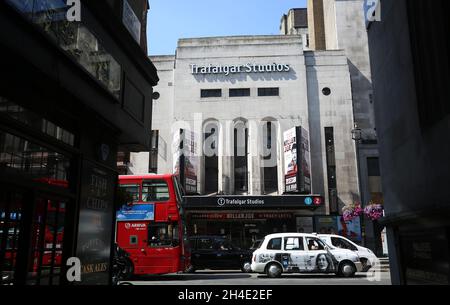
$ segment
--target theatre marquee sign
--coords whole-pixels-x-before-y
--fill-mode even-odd
[[[230,195],[226,196],[185,196],[184,206],[188,209],[219,209],[224,210],[229,209],[233,210],[262,209],[271,208],[282,209],[284,208],[289,209],[293,208],[298,209],[314,209],[324,205],[324,198],[319,195],[292,195],[270,196],[235,196]]]
[[[270,64],[266,64],[246,63],[248,64],[234,65],[215,65],[211,64],[207,65],[203,65],[191,64],[190,66],[192,75],[223,75],[227,76],[231,74],[246,73],[285,73],[291,71],[291,66],[287,64],[280,64],[274,63]]]

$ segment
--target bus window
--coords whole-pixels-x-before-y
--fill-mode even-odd
[[[139,200],[139,185],[137,184],[129,184],[127,185],[123,184],[118,186],[129,195],[131,196],[132,200],[132,202],[138,202]]]
[[[145,181],[143,182],[142,193],[142,201],[145,202],[152,202],[156,201],[160,202],[163,201],[167,201],[170,199],[169,190],[167,183],[164,181],[152,180],[154,181]]]
[[[148,231],[149,235],[148,242],[150,247],[175,247],[179,245],[179,238],[178,223],[165,223],[163,224],[156,224],[148,226]]]

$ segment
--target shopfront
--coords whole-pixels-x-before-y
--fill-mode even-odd
[[[300,232],[298,224],[298,218],[306,218],[313,219],[314,211],[324,205],[323,197],[313,195],[309,196],[305,195],[286,195],[282,196],[187,196],[185,203],[187,213],[188,235],[217,235],[226,236],[237,246],[244,248],[249,248],[254,241],[264,238],[267,234],[286,232]]]

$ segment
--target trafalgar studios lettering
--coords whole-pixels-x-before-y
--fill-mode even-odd
[[[289,72],[291,69],[290,65],[286,64],[279,64],[275,63],[269,64],[264,64],[246,63],[248,64],[236,65],[213,65],[211,64],[207,65],[203,65],[191,64],[191,74],[195,75],[202,74],[223,74],[227,76],[231,74],[244,73],[264,73],[285,72]]]

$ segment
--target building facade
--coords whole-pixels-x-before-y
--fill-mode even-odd
[[[39,285],[71,284],[70,279],[66,277],[68,258],[79,257],[81,265],[81,284],[106,285],[110,283],[115,220],[115,190],[117,183],[117,152],[120,147],[143,150],[150,149],[152,90],[158,79],[155,67],[147,57],[146,44],[141,38],[148,1],[82,1],[68,6],[65,1],[10,1],[0,2],[0,44],[2,52],[0,59],[2,78],[0,91],[0,284]]]
[[[393,284],[449,284],[450,279],[449,234],[450,204],[447,190],[450,179],[449,161],[450,149],[449,133],[450,129],[450,109],[446,89],[450,79],[449,60],[449,40],[447,31],[449,27],[447,13],[449,5],[447,1],[424,1],[386,0],[381,2],[380,15],[376,15],[376,21],[367,23],[368,30],[377,125],[380,142],[380,156],[386,215],[384,223],[387,227],[392,280]]]
[[[192,164],[189,189],[194,193],[187,197],[186,207],[190,234],[221,234],[230,236],[235,243],[245,246],[269,233],[288,231],[302,231],[343,232],[360,242],[359,224],[342,224],[338,215],[343,205],[351,203],[359,198],[356,150],[351,134],[354,122],[352,102],[351,81],[347,59],[343,51],[305,51],[300,35],[250,36],[179,39],[176,55],[150,57],[158,70],[160,82],[156,89],[162,97],[154,102],[152,130],[158,143],[157,152],[137,154],[131,158],[147,161],[144,166],[138,162],[130,166],[146,172],[151,166],[158,173],[177,172],[180,149],[178,142],[180,129],[190,130],[190,146],[196,154],[189,157],[189,164]],[[289,147],[288,133],[295,127],[302,127],[306,142],[304,146],[310,152],[302,172],[309,171],[309,188],[300,193],[287,191],[285,177],[290,165],[285,156]],[[336,200],[330,200],[330,193],[335,195]]]
[[[383,200],[379,164],[379,158],[377,132],[375,121],[372,81],[367,35],[363,8],[364,0],[348,0],[344,1],[334,0],[309,0],[308,5],[310,46],[311,50],[344,50],[349,66],[352,88],[353,109],[355,121],[354,134],[357,148],[361,201],[363,208],[371,203],[382,204]],[[382,255],[381,231],[383,226],[364,218],[364,237],[365,245],[375,250],[378,255]]]

